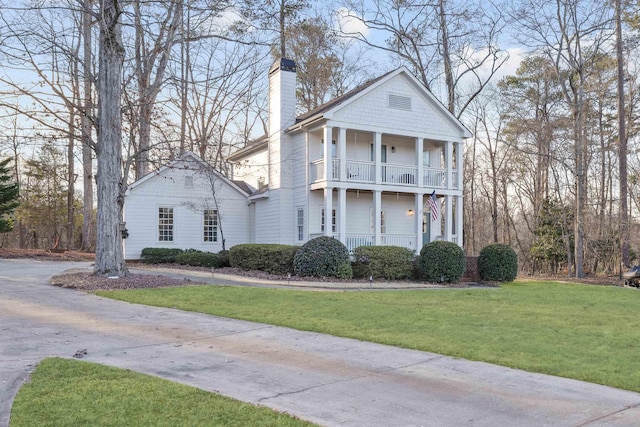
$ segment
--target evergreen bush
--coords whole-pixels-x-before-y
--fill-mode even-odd
[[[507,282],[513,281],[517,277],[518,267],[518,262],[516,253],[510,246],[503,244],[492,244],[483,248],[480,252],[478,259],[478,270],[481,279],[486,281]]]
[[[224,263],[222,257],[216,253],[206,252],[195,250],[188,250],[176,256],[176,263],[183,265],[196,266],[215,268],[220,268],[224,266]]]
[[[220,258],[222,263],[222,267],[230,267],[229,252],[228,250],[221,250],[218,254]]]
[[[239,268],[245,270],[258,270],[267,272],[273,274],[285,275],[289,273],[293,273],[293,258],[300,246],[276,244],[241,244],[233,247],[229,250],[229,263],[231,267]]]
[[[144,263],[150,264],[169,263],[174,263],[176,260],[176,256],[184,252],[182,249],[172,248],[144,248],[141,253],[140,261]]]
[[[434,241],[425,245],[420,252],[420,264],[423,277],[426,281],[433,282],[441,282],[454,283],[459,281],[465,271],[466,263],[466,258],[462,248],[453,242],[439,241]]]
[[[395,246],[361,246],[353,249],[353,276],[357,278],[369,278],[369,276],[380,279],[395,280],[412,278],[413,274],[413,252],[407,248]]]
[[[294,270],[296,275],[303,276],[331,277],[344,278],[351,278],[353,273],[349,259],[349,253],[345,245],[338,240],[327,236],[321,236],[307,242],[299,249],[294,258]]]

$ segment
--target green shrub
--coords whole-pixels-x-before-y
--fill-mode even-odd
[[[229,252],[229,262],[230,266],[246,270],[259,270],[274,274],[284,274],[293,273],[293,262],[294,256],[299,247],[291,245],[271,244],[240,244],[231,248]]]
[[[144,248],[141,253],[140,261],[144,263],[150,264],[169,263],[174,263],[177,255],[183,253],[183,249],[171,248]]]
[[[221,250],[218,254],[220,258],[222,263],[222,267],[228,267],[230,266],[229,255],[229,251],[227,250]]]
[[[299,249],[294,258],[294,270],[297,275],[302,276],[332,277],[343,278],[351,278],[353,273],[349,259],[349,254],[347,248],[339,240],[326,236],[322,236],[311,240],[306,243]]]
[[[517,277],[518,265],[517,255],[513,249],[507,245],[501,244],[492,244],[483,248],[480,252],[478,259],[478,271],[481,279],[487,281],[508,282],[513,281]]]
[[[393,246],[361,246],[353,249],[353,254],[354,260],[352,264],[353,272],[353,276],[357,278],[369,278],[369,276],[391,280],[405,279],[413,277],[413,251],[403,247]]]
[[[176,256],[176,263],[183,265],[197,266],[215,268],[220,268],[224,266],[224,263],[221,256],[215,253],[192,250],[188,250]]]
[[[458,282],[464,273],[466,265],[466,258],[462,249],[456,244],[452,242],[440,241],[435,241],[427,244],[423,247],[420,253],[420,263],[423,277],[426,281],[433,282],[446,282],[451,283]]]

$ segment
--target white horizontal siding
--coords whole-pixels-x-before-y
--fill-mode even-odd
[[[236,244],[248,242],[249,236],[249,213],[246,197],[222,179],[213,180],[218,207],[214,201],[210,182],[202,172],[178,168],[171,168],[129,191],[126,197],[124,211],[126,226],[130,236],[125,240],[125,259],[139,259],[141,250],[146,247],[168,247],[216,252],[222,250],[222,231],[226,240],[227,249]],[[158,207],[174,207],[174,242],[159,242],[158,237]],[[217,209],[220,217],[217,242],[204,242],[203,231],[203,209]],[[184,175],[192,175],[194,183],[192,188],[185,187]]]
[[[395,129],[401,129],[401,133],[412,132],[436,136],[445,139],[456,139],[460,137],[460,130],[456,130],[443,116],[438,110],[439,106],[432,105],[404,76],[398,75],[383,84],[375,90],[368,93],[335,112],[334,119],[341,122],[370,126],[374,129],[387,129],[391,132]],[[403,96],[411,97],[411,111],[406,111],[388,107],[388,97],[390,93]]]

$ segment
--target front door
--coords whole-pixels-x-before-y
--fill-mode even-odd
[[[423,211],[422,234],[422,246],[423,246],[430,242],[430,230],[431,216],[431,212],[427,210]]]

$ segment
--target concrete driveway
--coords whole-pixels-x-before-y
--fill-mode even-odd
[[[254,323],[179,311],[124,303],[47,285],[48,277],[73,267],[87,267],[88,263],[79,263],[0,259],[0,425],[8,425],[11,404],[17,390],[39,360],[47,356],[70,357],[79,350],[87,350],[86,360],[129,369],[169,379],[294,414],[322,425],[341,426],[619,426],[640,425],[640,394],[582,382],[519,371],[487,364],[456,359],[430,353],[403,349]]]

